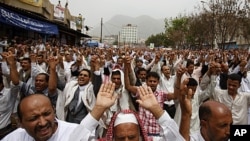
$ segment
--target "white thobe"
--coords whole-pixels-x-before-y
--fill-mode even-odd
[[[164,111],[164,113],[157,121],[160,126],[160,133],[162,136],[162,138],[158,140],[160,141],[183,141],[185,140],[179,132],[179,128],[175,121],[170,117],[166,111]]]
[[[79,124],[64,122],[66,121],[57,120],[58,124],[58,127],[56,131],[48,140],[49,141],[95,141],[94,134],[95,128],[97,127],[98,123],[98,121],[93,118],[89,113],[81,123],[79,126]],[[2,141],[34,141],[34,138],[29,135],[26,131],[26,130],[22,128],[19,128],[17,129],[5,137]]]

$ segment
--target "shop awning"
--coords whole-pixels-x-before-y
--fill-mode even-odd
[[[60,32],[63,32],[68,34],[75,35],[81,37],[90,38],[92,37],[86,34],[84,34],[80,32],[69,28],[65,26],[58,23],[58,28]]]
[[[0,7],[0,22],[4,22],[3,23],[15,26],[26,29],[26,30],[30,30],[45,34],[58,34],[58,29],[57,25],[56,25],[49,23],[38,20],[31,18],[28,17],[21,14],[16,13],[12,11],[2,7]]]

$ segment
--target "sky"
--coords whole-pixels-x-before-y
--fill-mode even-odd
[[[186,14],[190,13],[195,10],[196,5],[201,5],[201,0],[64,0],[60,0],[63,7],[67,1],[68,1],[68,7],[70,11],[71,15],[78,16],[80,12],[85,19],[84,24],[91,27],[94,27],[101,24],[101,18],[103,18],[103,22],[107,21],[116,15],[123,15],[133,17],[137,17],[143,15],[147,15],[157,19],[175,17],[181,14]],[[53,4],[57,4],[59,0],[49,0]]]

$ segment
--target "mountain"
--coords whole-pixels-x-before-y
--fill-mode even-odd
[[[152,35],[153,33],[154,35],[156,34],[164,32],[164,25],[165,27],[164,19],[155,19],[149,16],[143,15],[135,18],[127,16],[121,15],[117,15],[113,17],[108,21],[104,23],[103,24],[102,33],[104,38],[105,35],[118,35],[122,28],[122,26],[129,24],[136,25],[138,26],[138,35],[139,39],[145,39]],[[101,26],[97,26],[88,33],[92,36],[100,36],[101,30]]]

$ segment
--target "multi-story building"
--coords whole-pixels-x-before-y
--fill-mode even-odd
[[[120,42],[123,42],[125,44],[137,44],[138,42],[138,27],[136,25],[128,24],[124,26],[122,26],[122,28],[120,38]]]

